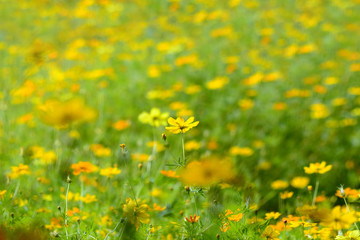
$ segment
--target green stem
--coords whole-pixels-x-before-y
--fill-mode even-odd
[[[186,165],[185,150],[184,138],[184,134],[182,132],[182,147],[183,157],[183,161],[184,165]]]
[[[343,200],[344,198],[344,202],[346,206],[349,213],[351,213],[350,209],[345,196],[344,196]],[[355,221],[354,225],[356,226],[357,230],[359,230],[359,228],[356,223]]]
[[[67,215],[68,209],[68,195],[70,184],[69,182],[68,184],[66,194],[65,209],[65,228],[66,236],[67,240],[69,236],[68,234],[67,227],[67,221],[68,213]]]
[[[80,211],[84,210],[82,209],[83,207],[83,201],[84,187],[84,180],[85,179],[81,178],[81,190],[80,197],[81,195],[80,206]]]
[[[316,184],[313,197],[312,206],[315,206],[315,201],[317,196],[319,185],[319,181],[317,176]]]

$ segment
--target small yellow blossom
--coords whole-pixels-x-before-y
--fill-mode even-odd
[[[283,199],[287,199],[292,197],[294,193],[292,192],[284,191],[286,192],[281,192],[280,194],[280,198]]]
[[[308,184],[310,180],[308,177],[302,177],[298,176],[300,177],[294,177],[291,181],[291,183],[290,183],[292,187],[296,188],[301,189],[305,188]]]
[[[271,183],[271,188],[275,190],[284,189],[288,187],[289,185],[290,184],[286,181],[281,180],[277,180]]]
[[[31,173],[30,169],[28,165],[20,164],[17,166],[12,166],[11,169],[10,178],[14,179],[17,178],[22,175],[30,175]]]
[[[214,90],[223,88],[226,84],[228,84],[229,81],[228,77],[216,77],[216,78],[208,82],[207,83],[206,85],[208,89]]]
[[[101,144],[93,144],[90,146],[90,150],[96,155],[94,156],[101,157],[106,157],[111,156],[112,153],[110,148],[105,147]]]
[[[234,146],[230,148],[230,155],[235,156],[237,156],[238,155],[247,157],[253,155],[254,151],[251,148],[247,147],[243,147],[243,148],[236,146]]]
[[[275,219],[279,218],[281,214],[278,212],[269,212],[271,213],[266,213],[265,215],[265,219],[267,220],[271,219]]]
[[[310,174],[316,173],[323,174],[331,170],[332,166],[333,165],[327,165],[326,167],[326,162],[324,161],[320,163],[310,163],[310,166],[308,167],[304,167],[305,173]]]
[[[100,175],[105,176],[111,178],[115,175],[117,175],[121,173],[121,170],[116,167],[109,167],[107,168],[101,169],[100,171]]]
[[[159,108],[152,108],[150,112],[151,113],[143,112],[141,113],[138,118],[140,122],[147,124],[151,124],[150,125],[155,127],[164,126],[166,125],[166,120],[168,117],[170,115],[166,112],[162,113]]]
[[[165,129],[175,134],[182,133],[184,133],[188,131],[192,128],[197,126],[199,123],[199,121],[194,122],[194,117],[191,117],[186,120],[186,122],[183,118],[179,118],[179,116],[175,121],[175,119],[171,117],[168,119],[168,123],[173,126],[167,127]]]
[[[8,190],[4,190],[0,191],[0,200],[5,198],[4,197],[4,196],[7,191]]]

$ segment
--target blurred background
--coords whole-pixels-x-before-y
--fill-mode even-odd
[[[198,159],[206,154],[232,158],[242,178],[241,187],[269,209],[276,208],[279,201],[271,189],[277,189],[273,182],[279,180],[289,183],[294,177],[305,176],[304,169],[309,163],[325,161],[334,166],[330,174],[321,176],[321,195],[324,190],[330,198],[340,185],[359,187],[360,130],[358,126],[360,113],[360,23],[360,0],[320,0],[304,1],[288,0],[230,0],[226,1],[204,0],[165,0],[129,1],[91,0],[72,1],[60,0],[2,1],[0,3],[0,153],[1,185],[5,185],[10,167],[21,163],[32,164],[33,147],[37,146],[52,152],[41,164],[58,176],[51,181],[60,184],[68,174],[71,163],[86,160],[101,164],[102,160],[85,150],[95,143],[108,147],[115,157],[120,154],[119,144],[124,143],[134,153],[151,154],[153,130],[138,121],[139,114],[154,107],[175,117],[194,117],[201,123],[186,136],[188,159]],[[164,129],[160,129],[155,134],[159,143]],[[162,158],[166,160],[170,156],[162,153]],[[174,140],[172,147],[181,143]],[[271,193],[266,198],[261,193]],[[56,168],[48,166],[55,163]]]

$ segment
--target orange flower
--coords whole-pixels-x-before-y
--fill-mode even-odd
[[[171,178],[178,178],[180,177],[176,175],[176,171],[171,170],[165,171],[167,170],[161,170],[160,173],[165,176]]]
[[[160,212],[166,209],[166,206],[162,207],[161,206],[156,204],[155,202],[153,205],[153,210],[155,211],[159,211]]]
[[[359,197],[360,192],[358,190],[349,188],[344,188],[346,189],[342,189],[342,192],[339,188],[339,191],[338,189],[335,195],[339,197],[340,198],[349,198],[347,197],[355,199]]]
[[[112,127],[115,129],[119,131],[123,130],[127,128],[131,125],[131,122],[127,120],[120,120],[118,121],[114,123],[113,123]]]
[[[237,222],[241,220],[243,216],[243,213],[237,213],[239,214],[235,214],[228,217],[228,220],[231,221]]]
[[[194,223],[198,221],[200,217],[201,216],[195,216],[197,215],[191,216],[190,214],[189,218],[187,217],[185,217],[186,221],[191,222],[189,223]]]
[[[94,165],[89,162],[78,162],[80,163],[76,163],[72,164],[71,168],[74,169],[73,175],[78,175],[83,172],[87,173],[96,172],[98,169],[98,167]]]

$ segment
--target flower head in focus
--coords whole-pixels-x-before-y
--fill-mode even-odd
[[[186,120],[186,122],[183,118],[179,118],[175,119],[171,117],[168,119],[168,123],[171,125],[170,127],[166,127],[166,131],[167,130],[175,134],[182,133],[184,133],[188,131],[192,128],[197,126],[199,123],[199,121],[194,122],[194,117],[191,117]]]

